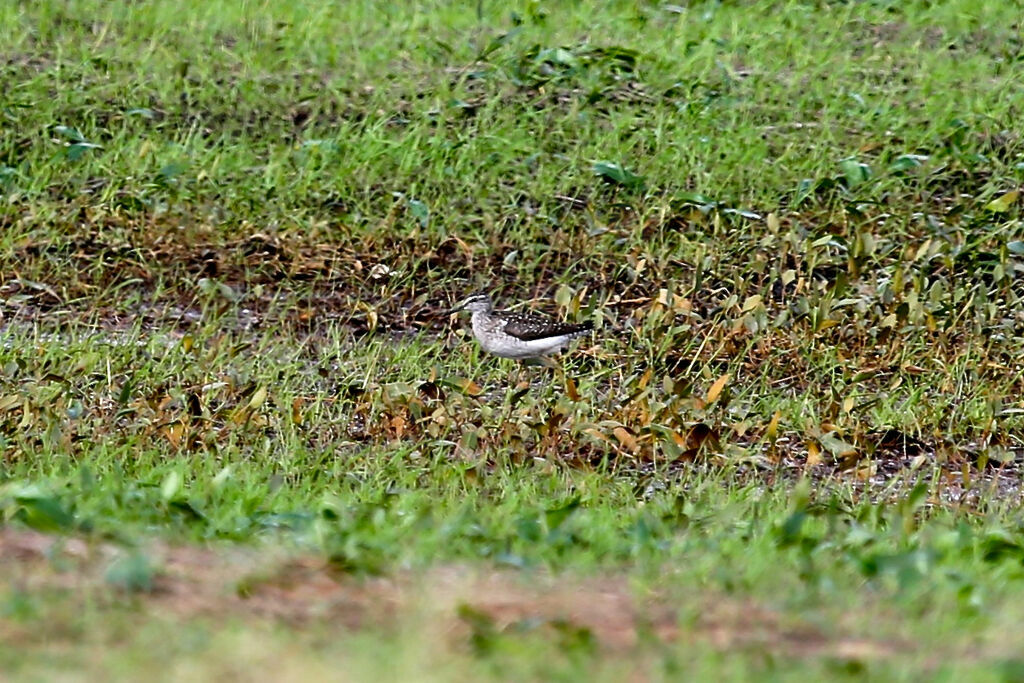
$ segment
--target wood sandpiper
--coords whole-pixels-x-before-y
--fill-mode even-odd
[[[449,311],[448,315],[464,310],[472,312],[471,320],[473,333],[482,348],[488,352],[504,358],[521,359],[537,359],[558,352],[572,340],[593,330],[593,323],[589,321],[579,324],[560,323],[534,314],[509,311],[495,311],[490,296],[485,293],[477,293],[471,295]]]

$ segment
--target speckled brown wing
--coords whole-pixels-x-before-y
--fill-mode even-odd
[[[504,330],[505,333],[522,341],[530,341],[567,335],[581,334],[590,330],[594,325],[589,321],[580,324],[558,323],[536,315],[520,313],[504,312],[503,314],[507,320]]]

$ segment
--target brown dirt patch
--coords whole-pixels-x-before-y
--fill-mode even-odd
[[[93,603],[141,606],[147,613],[182,619],[203,618],[257,620],[281,623],[298,628],[319,623],[345,630],[399,626],[407,617],[434,624],[434,632],[452,647],[463,647],[480,628],[497,635],[525,630],[554,637],[569,631],[591,639],[606,652],[627,651],[645,643],[681,641],[706,644],[719,649],[754,648],[797,657],[826,656],[861,659],[887,656],[906,649],[906,645],[858,638],[838,637],[744,599],[703,594],[681,604],[662,595],[633,589],[625,577],[605,576],[576,577],[449,565],[422,572],[403,571],[387,577],[359,577],[339,572],[317,558],[249,548],[221,550],[154,543],[145,553],[155,570],[150,588],[131,592],[104,579],[110,566],[129,552],[113,544],[52,536],[25,530],[0,527],[0,582],[14,589],[33,591],[56,591],[75,600],[91,599]],[[0,616],[0,637],[31,640],[31,633]]]

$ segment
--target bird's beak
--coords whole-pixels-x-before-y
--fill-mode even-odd
[[[452,315],[461,311],[465,308],[465,304],[460,304],[442,313],[442,316],[446,317]]]

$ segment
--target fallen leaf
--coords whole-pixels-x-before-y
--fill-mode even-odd
[[[482,388],[473,381],[467,378],[453,378],[447,381],[452,386],[456,388],[463,393],[472,396],[476,396],[482,393]]]
[[[687,432],[685,438],[683,445],[687,450],[692,450],[699,451],[703,449],[708,449],[717,450],[720,441],[718,433],[706,424],[702,423],[698,423],[691,426]]]
[[[394,432],[395,438],[401,439],[406,431],[407,423],[404,417],[397,415],[390,420],[390,426]]]
[[[833,432],[829,432],[822,435],[819,439],[821,446],[830,452],[836,459],[845,459],[857,454],[857,446],[843,440]]]
[[[267,397],[267,389],[261,386],[253,394],[248,403],[249,410],[256,410],[262,405]]]
[[[999,213],[1007,212],[1018,199],[1020,192],[1019,190],[1012,190],[991,201],[985,205],[985,209],[992,212]]]
[[[626,429],[622,426],[613,428],[613,434],[622,446],[631,452],[635,452],[639,449],[639,445],[635,437]]]
[[[172,446],[176,448],[180,447],[185,431],[185,427],[183,423],[179,422],[175,422],[165,426],[160,430],[168,440]]]
[[[581,396],[578,391],[575,381],[569,377],[565,377],[565,385],[566,393],[571,401],[577,402],[581,400]]]
[[[22,397],[16,394],[13,394],[0,398],[0,413],[8,411],[16,407],[22,403]]]
[[[731,378],[730,374],[727,373],[718,378],[712,385],[708,391],[705,401],[708,404],[714,403],[719,397],[721,393]]]
[[[817,443],[813,441],[808,441],[807,444],[808,454],[806,462],[806,467],[813,467],[819,465],[822,461],[821,451]]]
[[[774,441],[777,437],[778,431],[778,427],[781,416],[781,411],[776,411],[770,421],[766,428],[765,437]]]

